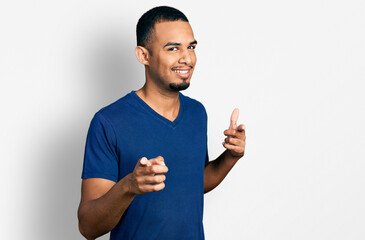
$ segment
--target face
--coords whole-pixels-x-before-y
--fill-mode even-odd
[[[154,31],[151,38],[151,42],[149,44],[149,48],[152,54],[150,54],[147,67],[147,77],[160,87],[170,91],[178,91],[186,89],[189,86],[190,82],[196,62],[195,49],[197,43],[194,37],[193,32],[189,23],[182,21],[167,21],[155,24]]]

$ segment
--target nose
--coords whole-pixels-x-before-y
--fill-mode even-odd
[[[179,61],[180,64],[192,65],[192,60],[194,56],[192,56],[190,55],[195,53],[194,52],[190,52],[190,51],[186,49],[186,50],[181,52],[181,55]]]

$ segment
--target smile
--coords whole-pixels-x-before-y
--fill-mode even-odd
[[[177,73],[181,73],[185,74],[189,72],[189,70],[173,70]]]
[[[185,77],[185,79],[189,77],[190,75],[191,69],[172,69],[179,77],[184,79]]]

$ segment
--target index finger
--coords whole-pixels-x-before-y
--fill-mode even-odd
[[[144,174],[148,175],[153,174],[157,174],[166,173],[168,170],[167,166],[163,165],[152,165],[147,167],[142,170]]]
[[[149,161],[153,164],[151,165],[155,164],[160,165],[165,165],[164,158],[162,156],[158,156],[158,157],[150,159]]]
[[[232,113],[231,116],[230,121],[230,125],[229,129],[236,129],[237,127],[237,122],[239,114],[239,109],[237,108],[235,108]]]

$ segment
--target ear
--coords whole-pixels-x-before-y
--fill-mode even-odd
[[[144,65],[149,65],[149,59],[150,55],[148,50],[144,47],[140,46],[137,46],[135,49],[135,53],[138,60],[138,61]]]

